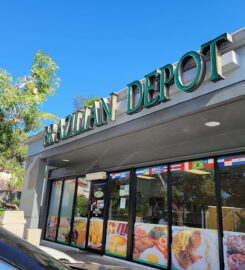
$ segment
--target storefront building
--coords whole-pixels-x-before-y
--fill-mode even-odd
[[[185,54],[174,64],[163,63],[162,67],[146,75],[143,80],[136,80],[123,89],[83,110],[72,113],[57,124],[46,127],[44,132],[28,138],[26,142],[29,146],[23,193],[20,206],[25,212],[28,227],[33,228],[39,227],[43,229],[43,239],[158,268],[179,269],[213,269],[240,270],[245,269],[245,79],[245,28],[231,35],[224,34],[200,46],[200,51],[191,51]]]

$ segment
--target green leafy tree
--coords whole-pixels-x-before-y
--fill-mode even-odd
[[[87,106],[92,106],[95,101],[100,101],[100,98],[98,97],[85,97],[81,95],[78,95],[77,97],[73,99],[73,104],[74,110],[77,110],[82,109]]]
[[[76,217],[86,217],[88,212],[88,199],[82,194],[80,194],[77,198],[75,214]]]
[[[40,110],[43,103],[47,98],[55,93],[56,89],[59,85],[59,79],[55,73],[58,67],[48,54],[44,54],[42,51],[38,51],[33,58],[33,63],[29,74],[14,80],[11,74],[0,68],[0,172],[11,174],[11,178],[7,180],[9,185],[21,188],[23,179],[24,169],[23,165],[27,151],[27,147],[23,143],[28,136],[29,133],[38,131],[42,126],[42,120],[47,119],[58,120],[57,117],[47,113],[44,113]]]
[[[179,226],[183,226],[184,223],[183,218],[184,212],[184,208],[186,208],[192,212],[200,213],[202,209],[206,210],[208,206],[212,206],[216,204],[215,197],[215,190],[214,173],[213,169],[204,169],[208,174],[201,175],[199,174],[189,173],[188,171],[174,172],[172,178],[172,206],[173,210],[176,214],[176,220]],[[197,217],[193,218],[193,220]]]

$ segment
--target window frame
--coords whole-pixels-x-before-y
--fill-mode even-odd
[[[204,156],[200,155],[195,158],[186,159],[174,159],[170,162],[162,162],[156,163],[152,162],[150,166],[148,162],[143,166],[112,171],[108,171],[106,182],[107,184],[106,192],[105,215],[104,219],[103,238],[102,254],[105,254],[105,247],[108,218],[109,218],[109,208],[110,204],[112,187],[113,181],[110,181],[110,174],[120,172],[130,171],[129,186],[129,199],[128,222],[127,257],[119,259],[134,262],[133,258],[134,238],[134,230],[136,214],[136,204],[137,182],[136,169],[165,165],[168,169],[167,174],[167,193],[168,215],[168,269],[171,269],[172,263],[172,252],[171,248],[172,242],[172,174],[170,168],[172,164],[189,161],[194,161],[213,158],[214,162],[214,177],[216,201],[217,217],[217,231],[218,239],[219,257],[220,269],[224,269],[223,237],[222,208],[221,188],[218,159],[222,157],[228,157],[234,155],[245,155],[245,152],[231,152],[231,153],[211,155],[209,156]],[[56,242],[57,244],[58,229],[60,218],[61,205],[64,189],[64,181],[73,178],[76,180],[71,220],[71,228],[69,238],[69,246],[71,246],[71,237],[72,227],[74,223],[74,217],[77,195],[77,179],[85,176],[80,174],[75,176],[74,175],[63,177],[48,178],[47,183],[47,187],[49,190],[47,210],[44,230],[43,239],[47,241]],[[58,220],[57,225],[56,240],[54,241],[45,238],[47,222],[50,204],[52,189],[52,182],[62,180],[62,189],[59,204]],[[141,262],[136,263],[149,266],[149,264]],[[117,256],[106,254],[108,256],[114,257],[118,258]],[[83,250],[87,250],[86,245],[85,248],[78,248]]]

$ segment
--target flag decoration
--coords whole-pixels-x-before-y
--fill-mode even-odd
[[[192,165],[193,169],[203,169],[204,168],[204,164],[203,160],[198,160],[200,161],[196,161],[192,162]]]
[[[150,167],[138,169],[137,168],[136,173],[137,177],[139,175],[149,175],[162,173],[166,173],[167,171],[167,166],[153,166],[155,167]]]
[[[172,172],[177,171],[181,171],[196,170],[200,169],[213,168],[214,166],[214,160],[212,159],[203,159],[205,160],[191,161],[185,162],[173,164],[170,167],[170,169]]]
[[[245,164],[245,156],[230,156],[228,157],[224,157],[218,158],[218,166],[222,167],[225,166],[243,165]]]
[[[69,180],[65,180],[66,185],[67,184],[71,184],[75,183],[75,179],[71,179]]]
[[[172,164],[170,167],[170,171],[172,172],[177,171],[181,171],[181,163],[176,163],[178,164]]]
[[[125,172],[111,173],[110,175],[110,179],[116,179],[125,178],[129,178],[130,176],[130,171],[127,171]]]
[[[51,185],[62,185],[62,181],[55,181],[51,183],[53,184]]]
[[[79,177],[77,180],[78,183],[81,183],[88,182],[88,179],[87,181],[85,177]]]

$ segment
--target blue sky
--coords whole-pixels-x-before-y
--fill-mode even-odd
[[[18,0],[2,0],[0,6],[1,43],[0,58],[0,67],[7,70],[15,77],[27,74],[30,69],[34,53],[40,49],[48,53],[59,66],[57,74],[61,79],[60,86],[55,95],[47,100],[42,108],[43,112],[49,112],[63,118],[73,111],[73,100],[77,95],[107,97],[112,91],[116,92],[126,87],[127,84],[137,79],[166,64],[178,61],[183,54],[192,50],[200,50],[200,45],[226,32],[232,33],[245,26],[245,1],[197,1],[131,0],[115,1],[99,0],[90,1],[78,0],[48,0],[36,1]]]

